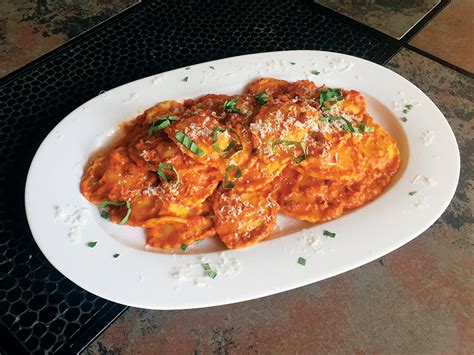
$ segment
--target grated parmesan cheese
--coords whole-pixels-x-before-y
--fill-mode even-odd
[[[428,146],[432,144],[435,137],[435,133],[433,131],[427,130],[422,133],[421,138],[422,143],[426,146]]]
[[[229,278],[234,276],[240,273],[241,267],[240,261],[236,258],[231,256],[228,256],[226,252],[222,252],[216,257],[202,257],[182,266],[177,266],[172,269],[171,276],[180,282],[187,281],[191,281],[195,287],[205,287],[210,282],[215,282],[220,278],[224,277]],[[202,266],[203,263],[208,263],[213,271],[216,271],[217,275],[216,279],[211,279],[208,275],[206,270]]]
[[[77,206],[70,207],[69,205],[66,205],[66,210],[65,210],[59,206],[54,206],[55,212],[55,218],[58,220],[63,221],[68,228],[68,236],[73,244],[78,244],[80,241],[80,227],[86,223],[86,214],[87,210],[85,208],[81,208]]]
[[[414,185],[428,185],[432,186],[436,185],[436,183],[434,179],[430,177],[424,176],[418,174],[415,177],[412,181],[411,183]]]
[[[321,245],[321,241],[322,237],[315,232],[307,229],[302,229],[301,231],[301,235],[298,239],[306,246],[310,247],[315,253],[320,254],[325,254],[325,250],[323,249]]]
[[[152,79],[152,85],[158,85],[162,80],[166,78],[166,75],[161,74],[156,76]]]

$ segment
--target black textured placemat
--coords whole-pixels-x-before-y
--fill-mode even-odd
[[[382,63],[398,50],[398,46],[381,35],[336,17],[329,11],[309,1],[210,1],[192,2],[182,0],[169,2],[163,1],[142,4],[60,48],[51,54],[3,79],[0,86],[0,348],[11,353],[53,351],[68,353],[79,351],[126,308],[97,297],[81,289],[65,278],[49,264],[37,247],[29,231],[24,210],[24,185],[29,165],[38,146],[52,128],[71,111],[100,92],[139,78],[175,68],[214,59],[250,53],[296,49],[318,49],[346,53]]]

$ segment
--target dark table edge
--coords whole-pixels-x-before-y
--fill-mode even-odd
[[[129,308],[127,306],[110,302],[97,312],[101,312],[100,316],[87,323],[78,333],[76,333],[73,340],[63,344],[55,353],[62,355],[78,354],[84,350],[97,338],[119,317]],[[104,313],[104,308],[106,309]]]

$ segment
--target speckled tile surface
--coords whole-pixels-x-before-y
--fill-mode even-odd
[[[399,1],[387,0],[314,0],[318,3],[354,19],[378,30],[396,38],[400,38],[416,24],[420,20],[435,6],[441,1],[437,0],[397,0]]]
[[[62,1],[54,0],[2,0],[0,7],[0,77],[28,63],[64,43],[70,39],[100,23],[135,3],[139,0],[66,0]]]
[[[474,0],[452,0],[443,11],[435,17],[412,39],[411,44],[450,63],[454,64],[470,72],[474,72]]]
[[[386,65],[412,81],[431,97],[447,117],[456,135],[461,152],[462,170],[458,190],[448,209],[434,225],[412,242],[379,260],[342,275],[298,289],[269,297],[228,306],[184,311],[150,311],[131,308],[99,337],[84,353],[89,354],[138,354],[161,353],[167,354],[288,353],[312,354],[317,353],[369,353],[414,354],[437,353],[470,353],[474,347],[474,221],[472,213],[473,202],[474,118],[474,80],[407,50],[403,50]]]

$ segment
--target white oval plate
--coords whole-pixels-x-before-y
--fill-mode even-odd
[[[452,199],[459,178],[460,162],[457,144],[451,128],[440,111],[427,96],[407,80],[386,68],[361,59],[336,53],[315,51],[288,51],[247,55],[200,64],[141,79],[101,94],[78,108],[61,121],[44,140],[33,159],[26,182],[25,199],[28,222],[36,242],[49,261],[63,274],[78,285],[99,296],[122,304],[151,309],[183,309],[221,305],[262,297],[309,284],[353,269],[393,251],[416,237],[437,220]],[[99,217],[98,209],[83,198],[79,191],[79,184],[83,168],[90,154],[107,142],[116,130],[117,124],[133,117],[143,110],[162,100],[192,98],[208,93],[239,94],[250,81],[263,76],[269,76],[288,80],[311,79],[318,85],[356,89],[362,92],[366,98],[369,113],[397,140],[401,153],[402,162],[400,170],[389,189],[373,202],[336,220],[313,226],[280,215],[272,238],[250,248],[239,250],[225,250],[217,240],[209,240],[183,251],[166,252],[145,248],[144,233],[140,228],[113,225]],[[205,275],[201,262],[208,262],[218,274],[214,280]],[[404,104],[413,104],[415,108],[407,114],[402,113]],[[335,232],[336,238],[323,237],[323,230]],[[306,257],[306,267],[296,263],[299,257]],[[92,249],[85,244],[97,240],[97,245]],[[399,116],[407,116],[408,122],[401,123]],[[319,75],[310,74],[312,70],[319,70]],[[418,192],[410,197],[411,190]]]

